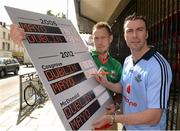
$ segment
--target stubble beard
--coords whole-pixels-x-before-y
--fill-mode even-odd
[[[107,53],[108,51],[109,50],[101,51],[98,49],[96,51],[99,55],[103,55]]]

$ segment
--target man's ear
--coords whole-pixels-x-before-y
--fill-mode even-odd
[[[147,30],[146,37],[147,40],[149,35],[149,34]]]
[[[110,43],[112,43],[113,39],[113,35],[110,35]]]

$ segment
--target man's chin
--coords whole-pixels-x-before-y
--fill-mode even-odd
[[[102,54],[102,55],[108,52],[109,51],[97,51],[98,54]]]

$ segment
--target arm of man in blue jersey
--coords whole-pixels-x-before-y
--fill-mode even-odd
[[[164,76],[161,76],[161,69],[155,68],[156,66],[152,64],[151,67],[153,67],[149,69],[149,76],[150,78],[147,85],[147,98],[142,99],[141,103],[137,103],[137,107],[138,106],[146,102],[147,100],[147,107],[142,107],[142,111],[138,111],[130,114],[123,114],[112,116],[113,112],[115,111],[114,106],[110,105],[108,109],[106,114],[104,115],[99,119],[93,123],[93,127],[95,128],[99,128],[107,124],[107,123],[111,123],[112,120],[111,119],[113,118],[115,122],[121,123],[129,125],[147,125],[152,126],[158,124],[159,124],[161,118],[164,118],[161,116],[164,116],[166,111],[165,111],[167,107],[167,103],[169,88],[167,88],[165,100],[164,100],[166,104],[164,107],[160,106],[160,100],[159,102],[160,97],[164,97],[159,95],[162,94],[159,92],[162,92],[160,87],[163,79],[165,79]],[[97,76],[96,77],[97,81],[103,85],[105,87],[115,92],[121,93],[122,91],[122,86],[119,82],[119,84],[113,84],[108,82],[105,76],[99,75]],[[123,95],[123,100],[129,104],[129,108],[134,108],[131,106],[136,106],[135,104],[133,105],[126,96]],[[131,85],[131,89],[132,88],[135,86]],[[170,78],[168,79],[171,79],[171,76],[169,76]],[[128,90],[124,91],[126,92]],[[123,75],[122,78],[123,80]],[[169,86],[171,85],[166,85]],[[126,87],[124,88],[127,89]]]

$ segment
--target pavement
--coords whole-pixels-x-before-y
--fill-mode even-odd
[[[19,107],[20,109],[19,102],[19,97],[18,99],[19,93],[19,84],[17,87],[9,88],[5,90],[13,90],[11,94],[9,91],[0,90],[4,92],[0,94],[1,99],[2,98],[4,98],[2,102],[1,100],[0,107],[0,131],[22,131],[20,130],[27,131],[43,131],[48,129],[50,130],[52,129],[53,131],[64,130],[64,126],[63,126],[55,109],[51,101],[51,100],[46,101],[45,103],[38,106],[27,116],[26,116],[24,120],[23,120],[18,124],[17,124],[19,112]],[[19,75],[28,73],[32,72],[36,72],[36,70],[32,67],[20,66],[21,70],[19,71]],[[0,82],[1,86],[3,85],[2,82],[7,83],[6,79],[4,79]],[[19,82],[19,79],[16,80],[13,76],[13,78],[15,82]],[[13,87],[10,85],[6,87]],[[16,90],[16,94],[12,94],[15,92]]]
[[[50,100],[47,100],[42,106],[38,107],[28,116],[18,124],[16,124],[18,119],[18,114],[19,112],[18,107],[17,107],[13,109],[7,111],[9,112],[5,112],[1,118],[0,119],[0,131],[60,131],[65,130],[63,125],[60,120],[52,103]],[[111,129],[121,130],[123,125],[119,124],[118,123],[118,127],[115,126],[112,128]]]
[[[19,98],[14,97],[10,98],[8,96],[8,100],[11,102],[6,101],[5,107],[2,102],[0,105],[1,106],[0,111],[0,131],[42,131],[46,130],[51,131],[60,131],[65,130],[63,125],[50,99],[45,102],[45,103],[38,106],[28,115],[19,123],[17,124],[19,112]],[[26,67],[21,67],[25,69],[23,72],[19,72],[19,74],[23,73],[22,74],[30,72],[34,72],[36,70],[29,68],[28,71]],[[121,126],[122,127],[118,129],[120,129],[123,127]]]
[[[13,109],[7,111],[9,112],[5,112],[0,119],[0,131],[22,131],[20,130],[27,131],[38,131],[51,130],[56,131],[60,130],[64,130],[64,128],[59,118],[51,101],[49,100],[45,102],[43,106],[37,107],[33,112],[17,125],[18,113],[19,115],[18,105]]]

